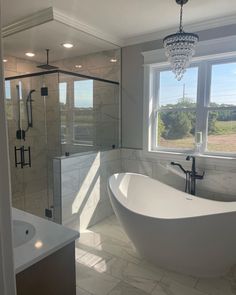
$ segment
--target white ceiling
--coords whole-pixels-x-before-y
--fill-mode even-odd
[[[109,43],[82,32],[58,22],[54,20],[43,24],[3,38],[4,55],[30,59],[25,56],[25,52],[34,52],[36,55],[32,60],[43,63],[46,63],[46,53],[45,49],[50,48],[50,55],[49,57],[51,62],[59,60],[93,53],[118,48],[110,43]],[[68,42],[73,42],[74,47],[70,49],[66,49],[60,44],[62,44]]]
[[[137,36],[147,34],[158,31],[176,27],[178,23],[179,6],[175,4],[175,0],[65,0],[42,0],[38,1],[34,0],[3,0],[3,27],[40,10],[47,8],[51,6],[61,11],[65,14],[76,19],[81,22],[97,29],[98,30],[124,40]],[[184,14],[184,24],[190,24],[231,15],[236,15],[236,0],[189,0],[189,3],[185,5]]]

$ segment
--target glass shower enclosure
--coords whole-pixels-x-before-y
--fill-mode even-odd
[[[5,78],[5,89],[8,129],[12,187],[12,199],[14,207],[42,217],[53,218],[53,158],[77,153],[115,148],[119,147],[120,118],[119,83],[102,79],[59,70],[40,72],[24,75]]]

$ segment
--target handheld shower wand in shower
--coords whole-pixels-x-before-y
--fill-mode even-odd
[[[27,124],[27,128],[25,129],[22,128],[21,123],[21,119],[20,100],[21,98],[20,87],[18,84],[16,87],[17,91],[18,109],[18,128],[16,132],[16,138],[20,140],[22,139],[25,140],[26,133],[29,129],[33,127],[33,121],[32,104],[33,100],[32,99],[32,93],[36,91],[34,90],[30,90],[26,100],[26,108]]]
[[[26,107],[27,121],[28,125],[26,130],[24,131],[27,132],[31,126],[32,129],[33,125],[33,121],[32,104],[33,100],[32,99],[32,93],[36,91],[37,90],[31,90],[28,95],[26,101]]]

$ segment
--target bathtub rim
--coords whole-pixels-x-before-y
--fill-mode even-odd
[[[149,214],[144,214],[138,211],[126,206],[117,196],[115,192],[112,189],[111,182],[114,177],[118,175],[130,175],[139,176],[153,180],[181,193],[187,197],[185,198],[189,198],[191,195],[185,192],[183,192],[177,189],[158,180],[146,175],[139,173],[127,172],[124,172],[120,173],[115,173],[109,177],[109,178],[107,182],[107,189],[109,193],[109,197],[111,198],[111,194],[120,204],[128,210],[135,214],[137,214],[144,217],[154,218],[162,220],[162,219],[167,221],[167,220],[171,221],[172,220],[183,220],[192,219],[197,218],[195,219],[201,218],[219,215],[222,215],[236,213],[236,201],[226,202],[224,201],[212,200],[196,196],[191,197],[195,198],[202,200],[201,201],[211,202],[217,204],[226,204],[224,203],[230,204],[234,203],[235,207],[235,210],[231,209],[227,211],[211,213],[209,214],[203,214],[191,216],[175,217],[160,217]],[[121,191],[120,194],[122,194]]]

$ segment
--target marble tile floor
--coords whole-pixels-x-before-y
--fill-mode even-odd
[[[236,295],[236,269],[231,271],[226,277],[214,279],[202,279],[183,275],[165,270],[157,267],[146,261],[138,255],[127,236],[124,232],[115,216],[111,216],[98,224],[81,233],[81,237],[76,243],[76,273],[77,295],[175,295]]]

